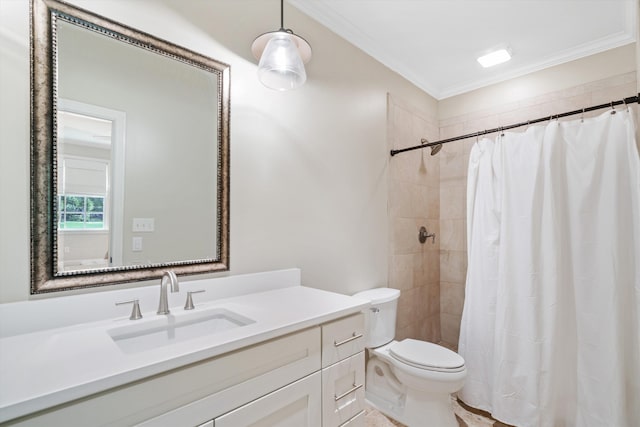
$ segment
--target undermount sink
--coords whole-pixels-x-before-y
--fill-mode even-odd
[[[214,334],[244,326],[255,322],[255,321],[223,308],[214,308],[206,310],[201,310],[191,313],[181,312],[175,315],[171,314],[149,320],[110,329],[107,333],[124,353],[135,353],[167,346],[177,343]]]

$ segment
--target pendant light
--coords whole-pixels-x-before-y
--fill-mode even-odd
[[[258,77],[262,84],[269,88],[282,91],[294,89],[302,85],[306,80],[306,74],[304,66],[311,58],[311,48],[308,42],[288,29],[284,29],[283,18],[283,0],[281,0],[281,25],[279,30],[265,33],[255,39],[251,47],[254,57],[259,60]]]

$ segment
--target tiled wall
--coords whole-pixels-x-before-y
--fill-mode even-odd
[[[439,220],[440,216],[439,167],[439,156],[430,157],[428,149],[421,152],[394,156],[389,159],[389,226],[390,234],[389,287],[401,290],[396,329],[396,339],[413,338],[436,342],[440,341],[440,263],[439,259],[440,243]],[[389,94],[387,122],[389,149],[406,147],[420,144],[421,137],[436,141],[439,134],[435,104],[430,112],[420,111]],[[430,240],[424,244],[419,244],[418,235],[421,226],[425,226],[429,232],[435,232],[437,237],[434,244]]]
[[[464,296],[464,290],[467,264],[466,241],[466,187],[468,156],[475,139],[446,144],[438,156],[440,177],[439,187],[440,201],[440,268],[440,308],[442,341],[457,347]],[[520,122],[617,100],[636,94],[636,71],[605,79],[490,109],[447,119],[440,121],[440,139],[443,139]],[[406,162],[415,161],[409,158],[418,156],[407,156]],[[602,114],[601,110],[590,115]]]

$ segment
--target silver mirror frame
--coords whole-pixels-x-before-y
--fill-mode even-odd
[[[31,190],[30,220],[31,224],[31,293],[36,294],[160,278],[168,268],[179,275],[188,275],[224,271],[229,270],[229,175],[230,155],[229,151],[230,89],[230,66],[226,64],[118,23],[109,19],[57,0],[30,0],[31,90],[31,142],[30,146]],[[56,38],[54,21],[57,17],[116,39],[217,74],[218,78],[218,166],[217,187],[218,193],[216,258],[193,260],[148,265],[117,267],[89,271],[56,272],[57,242],[54,235],[57,231],[55,190],[56,186],[56,90],[54,78],[56,71]]]

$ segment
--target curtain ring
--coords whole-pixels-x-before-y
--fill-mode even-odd
[[[612,116],[614,114],[616,114],[615,107],[614,109],[613,101],[611,101],[610,105],[612,110],[611,112]]]
[[[627,103],[626,98],[623,98],[623,101],[626,111],[629,112],[629,105]]]
[[[584,122],[584,118],[585,108],[582,109],[581,117],[581,121],[582,123]]]

